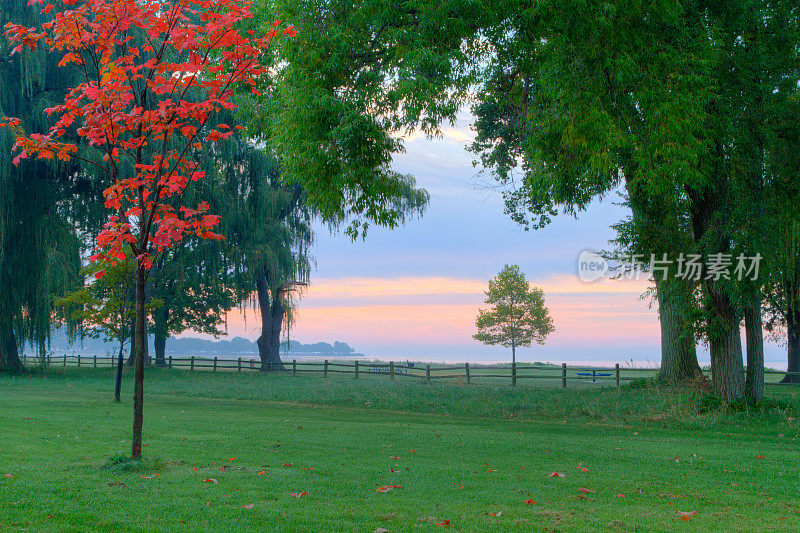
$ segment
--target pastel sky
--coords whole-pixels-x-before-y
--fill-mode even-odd
[[[364,241],[352,242],[342,234],[331,234],[320,224],[313,253],[318,266],[302,299],[291,338],[305,343],[340,340],[371,357],[436,361],[496,361],[511,358],[507,348],[484,346],[473,340],[475,314],[483,301],[487,281],[507,263],[518,264],[531,282],[543,289],[557,329],[544,345],[518,350],[519,361],[583,361],[655,364],[659,361],[659,331],[656,311],[641,295],[647,290],[647,282],[613,280],[585,283],[577,278],[577,258],[582,250],[606,248],[613,233],[609,226],[628,215],[616,196],[598,201],[577,219],[563,215],[543,230],[527,231],[504,216],[502,198],[487,176],[479,176],[465,147],[471,136],[468,119],[444,130],[442,139],[429,140],[417,135],[406,137],[406,153],[394,160],[396,170],[412,174],[432,197],[425,215],[393,231],[373,227]],[[227,333],[255,339],[258,335],[255,311],[248,311],[245,316],[231,314]],[[776,364],[785,362],[783,347],[767,344],[766,362]]]

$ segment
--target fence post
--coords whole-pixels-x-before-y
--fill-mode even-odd
[[[237,372],[241,372],[241,365],[242,359],[240,356],[237,361]]]
[[[511,369],[512,377],[512,386],[516,386],[517,377],[516,372],[516,363],[514,362],[513,361]]]
[[[297,369],[296,368],[296,359],[293,359],[292,362],[292,375],[295,376],[296,376]]]
[[[217,370],[217,356],[214,357],[213,368],[213,372],[216,372]]]
[[[194,369],[194,356],[191,356],[190,363],[190,371],[193,371]]]
[[[77,358],[77,367],[80,368],[81,364],[81,357],[80,353],[78,353]]]
[[[562,388],[566,388],[567,386],[566,365],[566,363],[562,363],[561,371],[562,387]]]
[[[168,358],[168,367],[171,371],[173,364],[173,358],[174,357],[170,356]]]
[[[66,367],[67,360],[67,356],[65,352],[63,362],[63,367]]]
[[[431,368],[430,364],[427,364],[426,369],[426,382],[429,383],[430,383],[431,375]]]
[[[466,384],[470,384],[470,372],[469,363],[465,361]]]
[[[620,366],[618,362],[616,365],[615,363],[615,373],[616,387],[620,387]]]
[[[392,362],[391,360],[389,364],[390,368],[390,379],[393,380],[395,379],[394,366],[393,360]]]
[[[95,354],[93,357],[93,368],[96,368],[97,366],[97,357]]]
[[[323,377],[326,378],[327,378],[328,374],[328,362],[327,358],[324,362],[324,368]]]
[[[355,379],[358,379],[359,375],[359,361],[357,360],[354,361],[355,365],[354,367],[355,371]]]

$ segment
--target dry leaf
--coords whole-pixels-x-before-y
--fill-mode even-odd
[[[292,493],[291,496],[298,499],[308,494],[306,491],[299,493]]]
[[[562,473],[558,472],[551,472],[553,473],[549,474],[549,477],[552,477],[561,478],[566,476]]]
[[[444,521],[436,523],[436,526],[447,527],[454,527],[453,523],[452,525],[450,519],[448,519],[444,520]]]
[[[390,485],[386,486],[382,486],[377,488],[376,491],[380,493],[385,493],[390,491],[394,489],[395,488],[403,488],[400,486],[393,485]]]
[[[589,493],[595,493],[595,491],[587,488],[581,487],[578,490],[582,492]]]
[[[536,505],[536,502],[532,499],[523,500],[526,505]]]
[[[254,506],[254,504],[248,504],[243,506],[245,507],[243,508],[248,509],[252,509]]]
[[[214,483],[214,484],[218,483],[217,479],[212,478],[208,478],[203,481],[205,483]]]

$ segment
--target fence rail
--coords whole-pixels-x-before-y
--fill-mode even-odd
[[[284,372],[292,375],[305,374],[317,374],[324,377],[348,375],[356,379],[387,377],[391,380],[413,378],[427,383],[451,380],[460,383],[509,384],[516,387],[518,379],[538,386],[547,385],[564,388],[570,383],[577,385],[596,385],[617,386],[641,378],[652,377],[658,372],[657,368],[634,368],[617,364],[613,367],[568,366],[565,362],[560,365],[547,365],[522,363],[512,364],[437,364],[387,362],[343,361],[300,361],[294,360],[282,362]],[[162,366],[176,370],[223,372],[257,372],[261,370],[261,362],[248,358],[232,359],[170,356],[165,359]],[[106,357],[71,355],[63,356],[48,356],[43,359],[37,356],[22,356],[23,365],[32,366],[43,366],[86,368],[114,368],[117,363],[116,356]],[[770,369],[765,369],[765,380],[767,385],[782,385],[779,381],[783,376],[800,374]]]

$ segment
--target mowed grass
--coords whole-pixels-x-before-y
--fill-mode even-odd
[[[655,389],[575,389],[434,385],[363,379],[195,373],[149,369],[146,376],[145,465],[135,472],[107,466],[112,455],[129,453],[131,377],[126,376],[123,404],[112,402],[112,371],[69,370],[0,380],[0,530],[199,531],[438,531],[448,519],[454,531],[685,530],[796,530],[800,529],[800,450],[798,445],[800,401],[794,388],[769,389],[769,401],[759,410],[732,411],[701,395]],[[400,486],[383,494],[375,489],[388,485]]]

